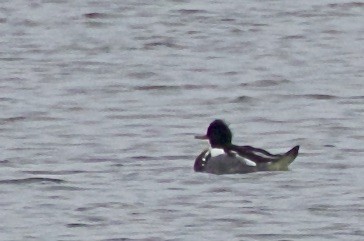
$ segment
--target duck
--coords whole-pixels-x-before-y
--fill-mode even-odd
[[[232,144],[232,133],[226,122],[220,119],[217,119],[210,123],[210,124],[205,135],[195,136],[196,139],[208,140],[210,144],[210,147],[202,151],[195,160],[194,167],[194,172],[203,172],[215,174],[241,174],[262,171],[284,171],[288,170],[288,166],[293,162],[298,155],[299,151],[299,145],[295,146],[285,153],[279,154],[272,154],[266,150],[249,146],[239,146]]]

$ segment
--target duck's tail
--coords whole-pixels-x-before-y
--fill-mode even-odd
[[[279,159],[269,164],[267,168],[270,171],[284,171],[288,170],[288,166],[293,162],[298,155],[299,150],[299,146],[298,145],[294,147],[286,153]]]

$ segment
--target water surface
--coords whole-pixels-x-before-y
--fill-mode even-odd
[[[151,1],[143,0],[107,1],[9,0],[2,2],[0,9],[1,44],[0,49],[0,175],[1,211],[0,240],[100,240],[104,241],[139,240],[363,240],[364,230],[362,225],[364,213],[363,144],[364,138],[363,27],[364,3],[340,0],[304,1]],[[267,149],[272,152],[284,152],[297,144],[301,145],[301,153],[288,172],[272,172],[218,176],[192,172],[194,157],[208,144],[193,139],[194,135],[203,133],[214,118],[224,118],[235,133],[234,141]]]

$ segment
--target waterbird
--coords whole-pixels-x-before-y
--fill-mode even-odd
[[[208,140],[210,144],[209,148],[204,150],[195,160],[194,169],[197,172],[205,172],[215,174],[228,174],[247,173],[261,171],[283,171],[288,170],[288,166],[292,163],[297,156],[299,151],[299,145],[295,146],[287,152],[282,154],[272,154],[265,150],[249,146],[239,146],[232,144],[232,132],[226,123],[220,119],[215,119],[208,127],[206,135],[199,136],[195,136],[196,139],[201,139]]]

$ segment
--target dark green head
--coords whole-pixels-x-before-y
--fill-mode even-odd
[[[197,139],[208,139],[210,143],[211,147],[226,147],[230,145],[231,145],[232,139],[232,134],[229,128],[225,122],[223,120],[217,119],[212,122],[209,126],[207,130],[207,134],[203,136],[196,136]]]

